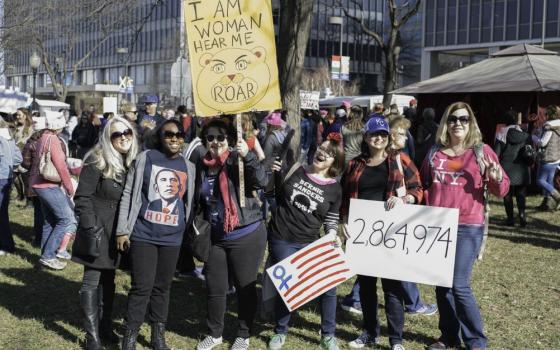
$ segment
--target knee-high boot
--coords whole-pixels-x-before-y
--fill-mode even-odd
[[[83,314],[83,325],[86,333],[85,344],[85,349],[90,350],[99,350],[103,349],[99,335],[98,325],[99,321],[98,308],[98,302],[97,289],[93,290],[80,291],[80,303]]]
[[[506,221],[506,225],[510,226],[514,226],[514,214],[513,199],[512,197],[508,195],[503,199],[505,210],[507,217]]]
[[[122,342],[121,350],[135,350],[136,348],[136,341],[138,334],[138,330],[134,330],[126,329],[125,332]]]
[[[114,299],[115,287],[114,283],[112,284],[108,283],[108,285],[103,284],[99,286],[98,291],[99,299],[98,297],[99,313],[99,330],[101,339],[105,342],[113,344],[119,344],[119,337],[114,331],[112,320],[113,303]]]

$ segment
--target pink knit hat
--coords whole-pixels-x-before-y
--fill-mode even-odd
[[[266,122],[268,125],[277,126],[281,126],[283,125],[283,121],[281,118],[281,114],[278,112],[273,112],[266,117]]]
[[[320,110],[320,114],[323,118],[324,117],[328,115],[328,111],[324,109],[322,109]]]
[[[343,101],[342,104],[343,107],[347,110],[351,108],[351,104],[350,101]]]

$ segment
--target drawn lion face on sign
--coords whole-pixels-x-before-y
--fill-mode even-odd
[[[270,70],[265,61],[266,55],[264,47],[256,47],[251,50],[234,48],[225,49],[213,55],[209,53],[202,55],[199,62],[203,69],[200,74],[197,83],[197,87],[199,98],[205,105],[219,112],[232,113],[243,109],[248,110],[264,97],[270,81]]]

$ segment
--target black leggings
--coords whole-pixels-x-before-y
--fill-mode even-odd
[[[131,264],[131,288],[128,296],[127,319],[127,329],[132,330],[138,330],[144,321],[144,317],[149,303],[149,322],[167,322],[170,291],[172,281],[180,250],[180,246],[164,246],[132,240],[129,253]]]
[[[506,213],[509,219],[513,218],[513,197],[515,194],[517,204],[518,212],[520,216],[524,216],[526,207],[526,199],[527,187],[524,185],[520,185],[516,186],[510,186],[509,192],[507,194],[503,199]]]
[[[210,335],[215,338],[222,336],[224,325],[224,317],[226,309],[226,296],[229,286],[228,274],[232,275],[237,292],[238,304],[238,337],[248,338],[256,312],[257,298],[256,283],[258,269],[262,260],[266,243],[266,228],[262,222],[255,231],[240,238],[233,240],[213,242],[211,248],[208,260],[205,265],[205,273],[208,297],[207,323]]]

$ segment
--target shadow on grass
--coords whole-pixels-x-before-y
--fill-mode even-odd
[[[545,230],[549,232],[555,232],[558,230],[558,226],[551,225],[543,220],[532,218],[529,219],[528,226],[524,228],[518,227],[510,227],[504,226],[502,221],[493,218],[490,220],[489,231],[489,236],[510,241],[514,243],[519,243],[530,244],[539,247],[551,249],[560,249],[560,235],[539,231],[541,230]]]

